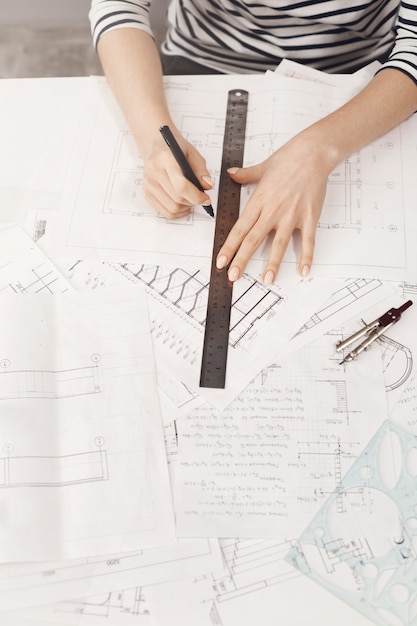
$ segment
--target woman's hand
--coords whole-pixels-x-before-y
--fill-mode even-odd
[[[148,156],[144,158],[144,172],[143,195],[147,202],[159,213],[166,218],[170,219],[182,217],[188,214],[193,205],[209,205],[211,201],[208,195],[200,190],[184,176],[181,169],[162,137],[157,137]],[[206,166],[206,162],[196,149],[178,133],[174,131],[175,136],[189,163],[204,189],[212,189],[213,183]]]
[[[230,264],[228,275],[231,281],[237,280],[242,274],[247,264],[259,246],[270,233],[274,232],[270,254],[262,276],[264,282],[267,286],[273,283],[294,230],[299,229],[301,233],[301,256],[299,262],[299,272],[303,277],[309,273],[313,259],[316,227],[322,208],[326,190],[328,176],[332,168],[326,161],[321,152],[300,134],[281,147],[267,159],[258,165],[246,168],[230,168],[229,175],[240,184],[257,183],[241,215],[233,227],[217,256],[217,266],[219,270]]]

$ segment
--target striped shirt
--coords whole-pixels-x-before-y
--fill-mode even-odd
[[[260,2],[253,0],[171,0],[168,11],[168,31],[161,50],[166,54],[182,56],[225,73],[253,73],[275,68],[282,58],[287,58],[327,72],[352,72],[374,60],[383,61],[383,67],[392,67],[404,72],[417,82],[417,0],[300,0],[293,2],[282,0],[267,0]],[[151,2],[144,0],[91,0],[90,20],[95,45],[102,34],[111,29],[127,27],[139,28],[152,35],[149,14]]]

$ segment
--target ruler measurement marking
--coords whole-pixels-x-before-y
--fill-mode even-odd
[[[216,267],[216,258],[230,231],[239,216],[240,198],[240,185],[234,181],[228,176],[227,171],[230,167],[241,167],[243,163],[248,97],[248,93],[244,90],[237,89],[229,91],[227,103],[218,198],[209,288],[206,320],[200,378],[200,387],[225,388],[225,382],[228,346],[229,340],[233,285],[229,280],[227,274],[227,267],[219,271]]]

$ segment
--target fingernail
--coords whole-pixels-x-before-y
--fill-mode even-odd
[[[209,206],[211,205],[211,201],[209,200],[205,200],[202,204],[202,206]]]
[[[227,258],[224,254],[217,259],[216,264],[217,269],[223,269],[225,266],[227,262]]]
[[[239,269],[236,267],[232,267],[229,272],[228,275],[231,282],[232,282],[236,281],[239,277],[240,273]]]
[[[238,168],[236,167],[232,167],[227,170],[228,173],[233,175],[237,173],[238,172]]]
[[[212,178],[208,175],[203,175],[202,178],[208,185],[213,186],[213,182]]]
[[[304,278],[309,274],[310,268],[308,265],[304,265],[302,269],[301,273]]]
[[[274,280],[274,274],[272,270],[269,270],[265,275],[263,283],[267,286],[272,284]]]

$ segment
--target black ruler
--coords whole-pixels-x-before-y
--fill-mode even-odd
[[[231,179],[227,173],[228,167],[242,167],[244,150],[248,101],[248,92],[240,89],[236,89],[228,92],[224,135],[215,228],[208,299],[200,379],[200,387],[224,389],[225,384],[233,285],[229,280],[227,274],[227,267],[219,271],[216,267],[216,258],[230,231],[239,216],[240,196],[240,185]]]

